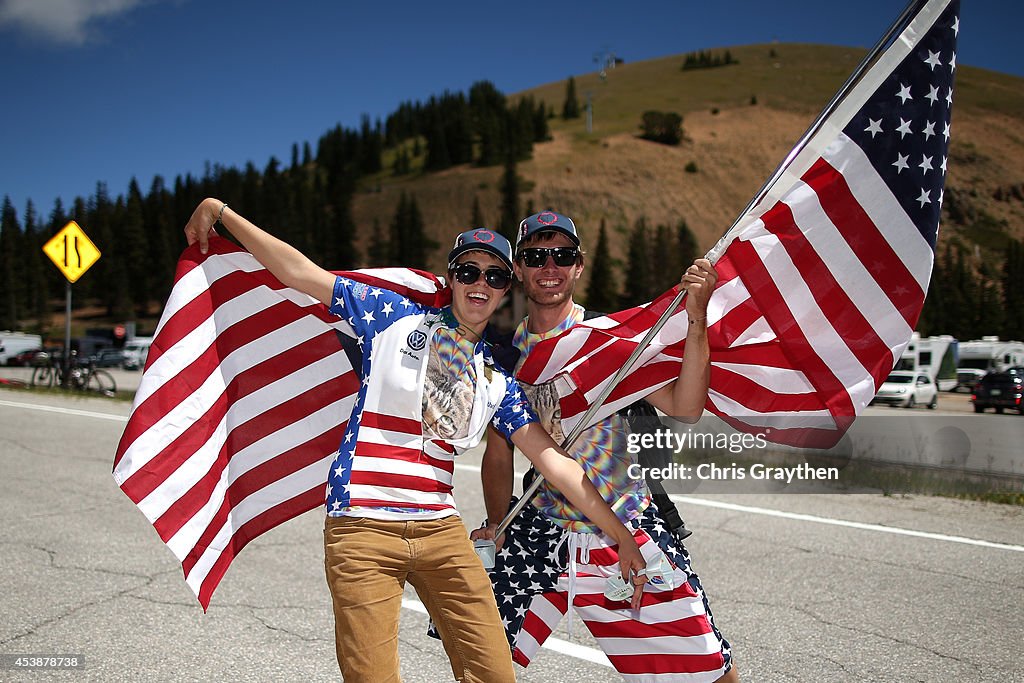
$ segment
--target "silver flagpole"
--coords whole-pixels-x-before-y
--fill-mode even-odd
[[[881,52],[887,48],[895,36],[902,32],[911,19],[921,7],[931,0],[912,0],[882,37],[868,53],[807,130],[769,179],[739,215],[727,232],[707,254],[707,258],[714,264],[728,245],[737,226],[744,216],[762,201],[764,197],[844,98],[862,77]],[[630,356],[561,444],[562,450],[568,450],[586,427],[588,422],[601,406],[621,379],[628,374],[639,357],[668,320],[682,301],[686,292],[681,289],[671,304],[641,341]],[[495,538],[501,535],[534,495],[545,479],[538,473],[528,488],[499,524],[495,533]]]

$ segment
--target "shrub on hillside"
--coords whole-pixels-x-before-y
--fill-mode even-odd
[[[682,128],[682,116],[674,112],[663,112],[650,110],[643,113],[640,126],[642,131],[641,138],[668,145],[679,145],[683,137]]]

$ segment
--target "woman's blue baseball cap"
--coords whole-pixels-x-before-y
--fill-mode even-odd
[[[453,247],[448,256],[448,265],[449,269],[453,268],[456,260],[463,253],[476,250],[488,252],[499,258],[511,272],[512,268],[512,251],[510,243],[506,238],[494,231],[484,228],[477,228],[461,233],[456,237]]]

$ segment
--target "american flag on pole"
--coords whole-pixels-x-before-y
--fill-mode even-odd
[[[817,447],[833,446],[872,398],[911,338],[927,292],[938,229],[947,164],[959,1],[931,0],[907,9],[908,22],[808,138],[767,188],[762,200],[748,210],[710,253],[721,278],[710,302],[708,319],[712,366],[708,410],[740,430],[763,432],[774,442]],[[519,378],[534,384],[559,378],[564,430],[568,432],[675,296],[672,290],[647,305],[588,322],[537,346],[520,372]],[[639,359],[639,369],[618,384],[594,419],[601,419],[675,378],[685,345],[687,318],[680,308]]]
[[[184,252],[179,262],[175,283],[156,332],[130,417],[116,452],[113,474],[119,486],[147,517],[183,567],[186,580],[205,609],[231,561],[249,541],[278,524],[324,504],[327,473],[340,445],[359,382],[344,343],[354,335],[346,322],[330,314],[320,302],[280,284],[254,258],[225,239],[213,237],[206,256],[194,245]],[[377,269],[344,274],[370,285],[385,286],[425,305],[445,305],[451,293],[436,276],[407,269]]]

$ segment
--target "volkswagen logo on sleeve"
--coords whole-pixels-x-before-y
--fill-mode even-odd
[[[427,339],[426,333],[418,329],[410,333],[407,338],[407,345],[413,350],[420,351],[425,347]]]

